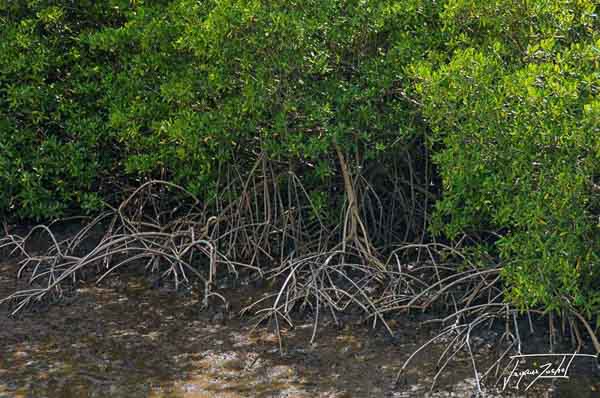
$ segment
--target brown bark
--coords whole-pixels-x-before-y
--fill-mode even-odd
[[[367,229],[361,218],[353,182],[345,156],[338,145],[334,144],[336,152],[340,165],[341,171],[344,181],[344,188],[348,202],[348,206],[344,223],[344,233],[342,245],[342,250],[345,251],[347,243],[354,243],[363,255],[379,267],[384,267],[377,258],[371,245]]]

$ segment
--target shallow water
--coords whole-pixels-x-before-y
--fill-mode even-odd
[[[459,355],[442,374],[438,388],[430,392],[438,356],[445,347],[443,343],[418,355],[398,388],[393,386],[393,381],[404,360],[418,347],[435,334],[435,329],[421,327],[417,319],[402,318],[389,321],[398,336],[393,341],[381,331],[375,331],[351,317],[343,319],[343,326],[335,327],[327,319],[318,331],[316,342],[311,345],[312,324],[309,320],[296,323],[295,328],[283,330],[284,353],[280,355],[277,335],[267,327],[260,327],[253,333],[251,320],[238,318],[235,313],[201,311],[201,300],[194,291],[176,294],[164,288],[152,289],[147,279],[139,274],[108,279],[99,286],[92,283],[81,283],[74,296],[38,312],[26,312],[16,318],[7,318],[8,308],[0,307],[0,397],[232,397],[419,397],[470,396],[475,383],[472,365],[468,355]],[[598,397],[600,379],[587,369],[574,369],[570,373],[571,379],[559,382],[551,396],[550,381],[540,381],[529,391],[507,389],[487,396],[523,396]],[[5,263],[0,268],[0,294],[3,298],[15,288],[14,264]],[[233,309],[249,304],[260,293],[257,289],[246,287],[230,292]],[[475,355],[481,370],[498,357],[498,353],[483,338]]]

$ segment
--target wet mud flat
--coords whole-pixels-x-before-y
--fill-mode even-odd
[[[218,305],[203,311],[201,294],[192,289],[176,293],[167,286],[153,287],[150,277],[132,271],[116,273],[98,285],[93,282],[81,282],[62,300],[49,306],[39,305],[10,318],[8,305],[0,306],[0,397],[339,397],[471,397],[475,383],[472,361],[468,355],[457,354],[440,376],[436,387],[430,391],[439,356],[448,344],[443,342],[420,352],[410,364],[398,386],[394,385],[395,376],[405,360],[421,345],[438,333],[439,329],[423,323],[428,315],[404,316],[389,321],[396,335],[393,339],[383,330],[374,330],[355,317],[347,316],[336,327],[330,318],[323,320],[314,343],[310,343],[313,327],[310,319],[297,321],[295,327],[282,330],[284,352],[280,354],[277,334],[266,325],[253,329],[251,318],[239,318],[238,310],[260,297],[264,289],[249,285],[223,292],[232,301],[229,311]],[[600,397],[600,378],[586,366],[574,366],[569,371],[570,379],[541,380],[526,392],[524,388],[486,389],[486,396],[515,397]],[[474,338],[474,352],[480,372],[499,357],[501,351],[494,344],[494,332]],[[0,263],[0,296],[5,297],[25,282],[15,280],[16,262],[2,259]],[[547,352],[547,342],[530,337],[528,348]]]

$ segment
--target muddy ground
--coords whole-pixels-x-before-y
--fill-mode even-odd
[[[442,343],[423,351],[415,358],[397,387],[393,383],[398,370],[409,355],[439,330],[422,322],[430,315],[404,316],[389,320],[396,335],[393,339],[381,329],[374,330],[354,316],[343,317],[341,326],[335,326],[331,319],[325,319],[318,330],[316,342],[311,345],[312,323],[310,319],[297,320],[294,328],[283,329],[284,352],[280,354],[277,336],[267,324],[254,330],[251,318],[239,318],[238,310],[260,297],[266,289],[248,284],[223,292],[232,302],[228,311],[217,305],[211,310],[203,310],[199,290],[189,289],[176,293],[168,285],[158,286],[152,283],[154,277],[126,269],[97,285],[93,281],[81,282],[61,301],[48,305],[39,304],[13,317],[9,317],[9,305],[0,306],[0,397],[190,397],[465,397],[472,396],[475,383],[472,361],[466,353],[458,355],[440,376],[438,385],[430,392],[438,357],[447,344]],[[483,388],[487,396],[518,397],[600,397],[600,379],[597,372],[585,361],[577,361],[569,371],[569,379],[540,380],[527,392],[524,387],[492,388],[496,379],[490,378]],[[475,357],[480,373],[499,357],[502,347],[495,343],[503,325],[497,325],[475,336]],[[1,258],[0,263],[0,298],[14,292],[16,284],[25,288],[24,281],[15,279],[17,265],[15,259]],[[530,352],[549,352],[542,327],[536,325],[538,336],[529,336],[525,341]]]

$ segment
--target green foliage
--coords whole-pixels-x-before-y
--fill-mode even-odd
[[[600,33],[596,7],[592,1],[580,1],[575,4],[558,1],[538,2],[516,6],[504,1],[449,1],[442,18],[451,39],[448,61],[423,62],[413,67],[413,74],[419,81],[417,88],[425,105],[424,112],[439,150],[435,156],[444,183],[444,198],[437,205],[437,218],[434,227],[451,237],[463,232],[502,231],[504,237],[496,243],[505,265],[504,276],[514,302],[522,307],[542,305],[549,310],[570,304],[590,314],[597,313],[600,294],[593,286],[600,281],[599,257],[600,251],[600,193],[597,186],[600,173],[600,116],[598,112],[600,84]]]
[[[67,6],[67,2],[39,1],[1,1],[0,6],[0,213],[7,217],[46,219],[61,215],[70,207],[93,203],[86,199],[96,196],[97,181],[102,172],[111,169],[119,154],[106,149],[110,142],[104,130],[106,112],[103,107],[102,76],[104,60],[95,58],[80,41],[79,36],[90,30],[121,23],[124,17],[119,7],[123,2],[114,1],[101,6],[92,1],[81,1],[79,7]],[[97,209],[100,202],[96,199],[93,208]]]
[[[234,163],[247,173],[262,154],[300,174],[313,206],[311,217],[332,217],[343,201],[330,185],[340,175],[333,145],[337,143],[355,168],[365,162],[392,159],[416,137],[429,144],[443,184],[443,198],[437,204],[432,230],[452,238],[464,233],[501,232],[502,239],[474,248],[473,252],[499,254],[505,265],[504,277],[514,302],[522,307],[542,305],[550,309],[569,303],[589,314],[600,311],[599,279],[600,151],[600,26],[597,6],[593,0],[516,2],[505,0],[343,0],[268,1],[252,0],[92,1],[0,1],[0,212],[2,217],[47,219],[71,212],[96,212],[108,198],[115,181],[135,181],[164,176],[206,199],[213,197],[220,182],[220,171]]]
[[[214,191],[221,166],[237,162],[252,164],[258,152],[283,162],[300,165],[312,190],[323,189],[338,167],[331,145],[336,141],[346,152],[368,160],[393,142],[404,142],[414,135],[414,108],[404,97],[402,68],[427,48],[424,39],[413,41],[414,32],[423,31],[427,21],[436,18],[433,6],[414,1],[402,6],[392,2],[368,1],[204,1],[177,0],[158,3],[115,1],[110,5],[81,2],[77,7],[50,1],[27,2],[18,6],[9,2],[3,6],[2,71],[0,79],[5,124],[0,133],[0,141],[8,154],[0,181],[9,188],[2,193],[2,207],[21,217],[47,218],[60,215],[70,207],[81,208],[83,199],[106,175],[147,177],[166,175],[198,195]],[[52,185],[60,180],[64,187],[56,191]],[[94,208],[98,201],[87,201],[86,208]],[[70,168],[61,167],[68,158]]]

